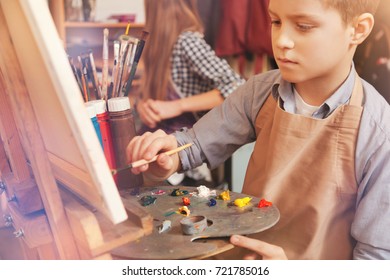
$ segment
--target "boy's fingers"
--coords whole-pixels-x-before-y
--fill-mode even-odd
[[[279,259],[287,259],[283,249],[281,247],[270,244],[263,241],[238,235],[233,235],[230,240],[232,244],[233,244],[240,247],[246,248],[254,252],[263,257],[264,260]],[[253,256],[249,256],[247,257],[251,257]]]
[[[260,254],[255,253],[251,253],[246,255],[242,258],[245,260],[254,260],[258,259],[259,255]]]

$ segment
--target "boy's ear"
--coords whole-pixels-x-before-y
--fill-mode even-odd
[[[352,40],[353,44],[359,45],[360,44],[366,39],[371,32],[374,25],[374,18],[372,14],[370,13],[363,13],[355,20],[354,31],[352,36]]]

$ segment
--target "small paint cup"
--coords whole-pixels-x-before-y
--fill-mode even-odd
[[[207,225],[207,220],[205,216],[192,216],[182,219],[180,222],[182,230],[185,235],[192,235],[197,234],[202,232],[206,229]]]

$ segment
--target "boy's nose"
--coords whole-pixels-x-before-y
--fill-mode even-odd
[[[276,44],[277,47],[281,49],[290,49],[294,48],[294,42],[287,31],[287,30],[280,29],[280,30],[274,32],[273,35],[274,42],[272,43]]]

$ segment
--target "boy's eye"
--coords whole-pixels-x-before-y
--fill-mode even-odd
[[[313,28],[314,28],[314,26],[309,24],[297,24],[298,29],[304,31],[308,31]]]
[[[281,23],[281,21],[279,20],[271,20],[271,25],[275,25],[279,26]]]

